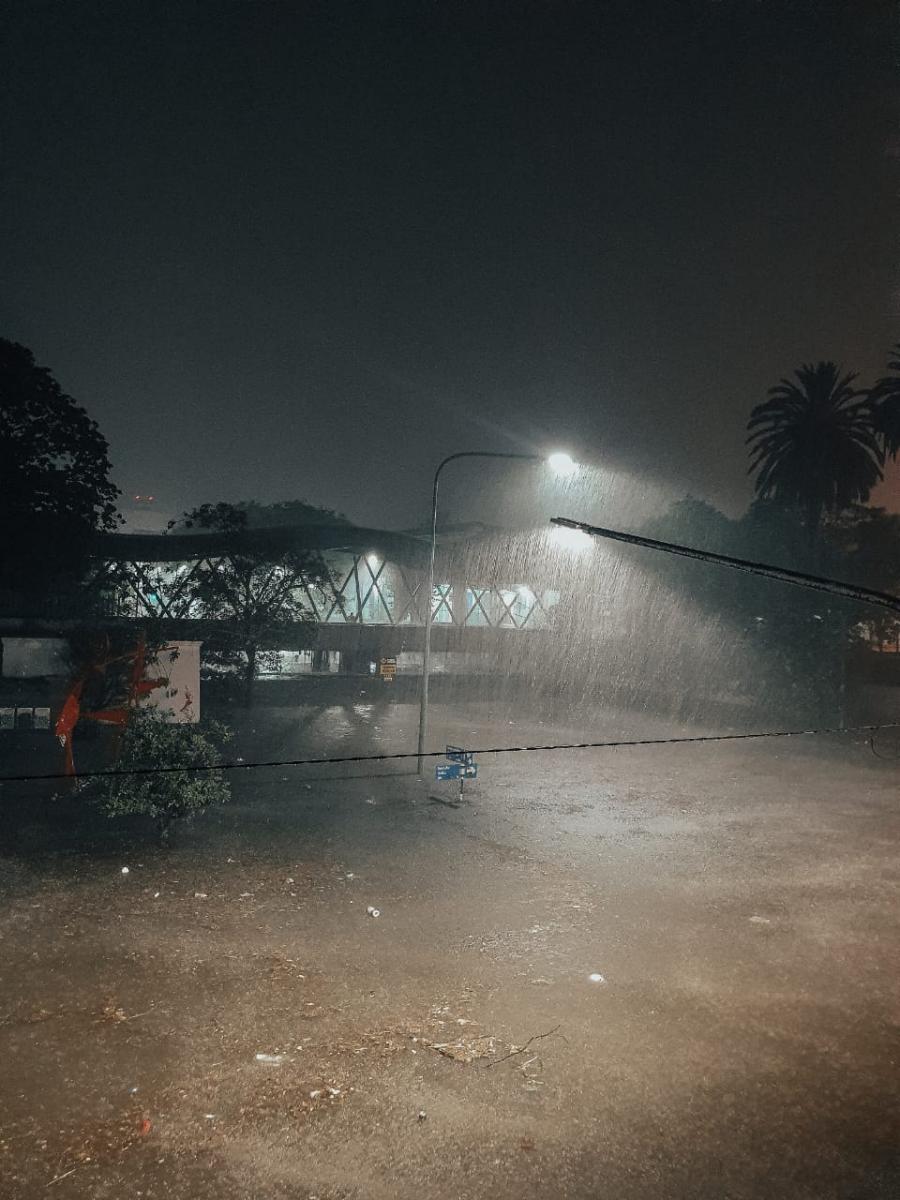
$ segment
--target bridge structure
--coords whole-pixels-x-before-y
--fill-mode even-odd
[[[301,580],[293,591],[305,608],[305,620],[266,630],[266,648],[340,652],[342,669],[351,670],[361,660],[422,651],[430,541],[427,536],[338,523],[245,530],[240,535],[239,548],[279,570],[279,560],[292,553],[319,554],[329,570],[321,582]],[[211,531],[171,532],[163,534],[117,533],[96,535],[91,569],[81,592],[91,624],[115,629],[160,620],[169,639],[208,640],[221,631],[222,622],[204,618],[194,585],[200,572],[224,569],[235,552],[234,536]],[[519,580],[499,578],[498,556],[476,552],[490,543],[491,531],[466,527],[440,536],[436,558],[436,583],[432,596],[432,645],[437,653],[452,651],[479,653],[512,636],[530,636],[551,627],[560,593]],[[73,607],[16,616],[6,604],[0,610],[0,636],[51,636],[86,621]]]

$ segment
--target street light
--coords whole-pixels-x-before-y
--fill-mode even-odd
[[[456,452],[448,456],[437,466],[433,481],[431,525],[431,539],[427,590],[425,600],[425,615],[422,676],[420,694],[420,709],[417,750],[417,774],[422,777],[428,715],[428,695],[430,660],[430,652],[436,547],[437,514],[438,492],[441,472],[450,462],[463,458],[487,458],[539,462],[545,461],[557,474],[568,475],[577,470],[577,466],[568,454],[556,451],[546,459],[541,455],[482,451]]]
[[[574,474],[578,468],[571,456],[564,452],[555,452],[548,457],[547,462],[557,474],[566,475]]]

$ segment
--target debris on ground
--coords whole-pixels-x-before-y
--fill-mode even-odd
[[[126,866],[121,867],[121,874],[126,875],[130,873],[130,868]]]
[[[60,1166],[78,1165],[90,1163],[97,1164],[116,1161],[122,1152],[134,1146],[152,1131],[152,1123],[149,1118],[126,1113],[108,1120],[91,1121],[65,1135],[58,1161]]]
[[[423,1110],[419,1110],[417,1114],[417,1120],[422,1123],[427,1117],[427,1113]]]
[[[754,915],[749,918],[750,923],[767,925],[772,924],[771,919],[767,918],[758,915]]]
[[[470,1063],[477,1059],[493,1057],[497,1049],[497,1039],[492,1035],[477,1035],[473,1036],[465,1036],[450,1042],[431,1042],[423,1038],[421,1040],[422,1044],[435,1050],[443,1056],[462,1063]]]
[[[379,917],[381,914],[379,909],[369,905],[366,910],[368,915],[375,918]]]
[[[534,1042],[539,1041],[553,1036],[559,1033],[561,1026],[557,1025],[551,1029],[542,1033],[535,1034],[528,1038],[526,1042],[521,1046],[511,1045],[508,1053],[485,1064],[489,1067],[497,1065],[514,1057],[524,1054]],[[529,1062],[534,1062],[537,1056],[529,1060]]]
[[[589,975],[589,981],[593,983],[604,983],[605,979],[603,975],[599,973],[595,972]]]
[[[111,997],[106,1000],[101,1011],[99,1019],[111,1023],[119,1023],[129,1020],[124,1010],[121,1006],[117,1006],[114,998]]]
[[[282,1054],[275,1054],[258,1052],[254,1055],[257,1062],[274,1065],[280,1065],[284,1060],[285,1056]]]

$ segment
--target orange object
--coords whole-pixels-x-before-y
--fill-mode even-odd
[[[74,728],[81,719],[90,719],[99,723],[115,725],[122,731],[126,726],[130,712],[136,705],[138,699],[165,685],[168,681],[165,677],[149,680],[143,678],[146,665],[146,646],[142,637],[133,650],[117,656],[107,653],[89,666],[83,674],[73,681],[55,726],[55,732],[65,750],[65,774],[75,776],[75,770],[72,745]],[[81,697],[85,685],[92,672],[104,673],[109,665],[128,659],[132,660],[125,703],[120,707],[90,712],[82,710]]]

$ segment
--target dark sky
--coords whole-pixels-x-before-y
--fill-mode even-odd
[[[897,295],[896,6],[864,0],[668,0],[664,3],[458,2],[191,3],[6,0],[2,39],[2,194],[0,334],[25,342],[89,410],[110,440],[117,479],[127,491],[154,492],[169,509],[207,500],[308,498],[368,522],[399,526],[421,519],[435,462],[457,448],[525,450],[563,445],[586,459],[678,487],[734,510],[747,499],[744,421],[767,387],[801,361],[831,356],[872,376],[900,336]]]

